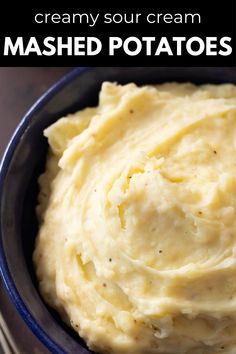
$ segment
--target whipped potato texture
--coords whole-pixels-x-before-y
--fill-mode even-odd
[[[105,354],[197,354],[236,353],[236,86],[230,85],[199,85],[170,83],[154,86],[137,87],[134,83],[123,86],[107,82],[102,85],[98,107],[88,108],[62,118],[44,131],[50,146],[45,173],[39,179],[40,187],[39,204],[37,208],[40,224],[33,257],[41,293],[46,302],[60,313],[63,319],[72,326],[94,351]]]

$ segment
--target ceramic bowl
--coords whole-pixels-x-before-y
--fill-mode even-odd
[[[158,83],[168,81],[188,81],[198,83],[218,83],[229,82],[236,83],[236,69],[232,68],[165,68],[151,67],[147,68],[137,67],[126,68],[122,67],[117,67],[97,68],[76,68],[65,76],[43,95],[25,115],[10,142],[1,163],[0,180],[0,261],[1,273],[8,292],[21,316],[39,339],[43,342],[50,352],[63,354],[67,353],[86,354],[91,353],[83,342],[74,331],[69,328],[62,322],[57,314],[46,306],[39,294],[32,262],[32,255],[35,237],[37,233],[37,220],[35,214],[38,190],[37,179],[39,175],[43,170],[47,151],[47,142],[43,135],[43,130],[63,115],[74,112],[79,109],[96,104],[98,99],[98,94],[102,82],[107,80],[122,83],[134,82],[140,84]]]

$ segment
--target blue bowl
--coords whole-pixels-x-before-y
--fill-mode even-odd
[[[42,96],[28,112],[23,119],[12,138],[9,144],[2,161],[0,171],[0,263],[1,273],[8,292],[21,316],[36,335],[52,353],[66,353],[87,354],[91,353],[80,338],[60,320],[59,316],[46,306],[39,294],[37,288],[37,283],[33,269],[32,258],[35,236],[37,232],[37,222],[35,211],[38,190],[37,179],[39,174],[43,171],[47,149],[47,142],[43,135],[43,130],[59,118],[67,113],[71,113],[79,109],[96,104],[101,83],[106,80],[115,81],[120,83],[135,82],[139,84],[158,83],[166,81],[189,81],[199,83],[218,83],[229,82],[236,83],[236,69],[232,68],[118,68],[76,68],[66,75]]]

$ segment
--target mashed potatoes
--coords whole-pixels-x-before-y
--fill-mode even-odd
[[[122,86],[110,83],[103,83],[98,107],[86,109],[61,119],[44,131],[50,145],[50,149],[45,173],[40,178],[40,188],[38,212],[40,220],[40,230],[37,238],[34,260],[41,292],[47,303],[58,310],[63,318],[85,339],[89,347],[101,353],[130,354],[197,354],[236,353],[236,87],[232,85],[204,85],[199,87],[189,84],[169,84],[139,87],[133,84]]]

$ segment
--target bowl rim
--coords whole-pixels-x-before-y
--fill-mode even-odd
[[[76,67],[64,75],[52,85],[51,85],[47,91],[40,96],[24,115],[12,136],[4,152],[0,165],[0,210],[2,206],[2,197],[5,178],[13,155],[22,135],[30,122],[34,118],[34,114],[37,112],[47,103],[64,87],[78,76],[92,69],[91,67]],[[48,335],[44,330],[37,322],[35,318],[31,313],[29,308],[25,304],[18,291],[11,275],[6,257],[4,253],[2,231],[2,223],[0,218],[0,275],[14,305],[21,317],[36,336],[52,353],[66,354],[63,348],[52,339]]]

